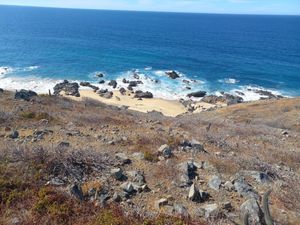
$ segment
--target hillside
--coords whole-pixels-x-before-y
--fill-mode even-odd
[[[5,91],[0,96],[0,224],[99,224],[104,225],[117,224],[243,224],[245,217],[252,224],[264,224],[263,214],[267,214],[264,205],[268,190],[273,190],[268,198],[271,215],[276,224],[300,224],[300,98],[261,101],[239,104],[207,112],[175,117],[166,117],[157,112],[141,113],[87,99],[80,102],[57,96],[37,96],[28,101],[14,100],[14,93]]]

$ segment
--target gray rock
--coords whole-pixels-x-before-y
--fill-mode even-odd
[[[140,184],[140,185],[145,184],[145,178],[142,172],[138,171],[130,171],[129,170],[128,175],[132,177],[133,182]]]
[[[187,208],[182,205],[183,204],[175,203],[173,207],[174,214],[177,216],[187,217],[189,216]]]
[[[256,199],[252,198],[249,199],[241,205],[240,209],[242,217],[243,215],[244,217],[247,213],[249,217],[248,219],[250,225],[259,225],[263,224],[263,214],[258,203]]]
[[[162,145],[158,150],[159,153],[163,155],[162,156],[166,158],[170,158],[172,155],[172,151],[171,149],[168,145],[164,144],[166,145]]]
[[[145,156],[144,157],[144,153],[140,152],[136,152],[132,154],[132,157],[138,160],[143,160]]]
[[[261,184],[268,183],[271,181],[270,177],[265,173],[264,172],[254,171],[247,171],[247,173],[246,174],[251,176],[253,178],[259,183]]]
[[[78,83],[69,83],[66,79],[65,81],[56,85],[55,84],[54,91],[54,95],[58,95],[62,92],[63,92],[67,95],[75,96],[76,97],[80,97],[79,88],[79,87]]]
[[[68,142],[61,142],[56,146],[59,148],[66,148],[70,147],[70,143]]]
[[[51,179],[51,180],[46,183],[46,185],[61,186],[63,186],[65,184],[64,181],[63,181],[60,179],[56,177],[54,178]]]
[[[228,191],[233,191],[234,189],[234,184],[233,186],[232,182],[228,181],[226,181],[224,185],[225,189]]]
[[[221,181],[220,177],[216,176],[212,176],[209,180],[208,185],[210,188],[216,191],[220,191],[219,190],[221,186],[222,181]]]
[[[129,87],[137,87],[138,83],[137,81],[130,81],[129,83]]]
[[[118,160],[123,164],[130,164],[131,162],[131,160],[125,155],[127,154],[122,153],[118,153],[115,155],[117,160]]]
[[[251,186],[245,181],[244,177],[238,177],[234,182],[234,187],[237,192],[242,196],[246,198],[254,198],[258,200],[259,199],[259,195],[255,192]]]
[[[111,170],[111,175],[117,180],[122,180],[124,177],[123,170],[120,168],[115,168]]]
[[[9,138],[13,139],[17,139],[19,136],[18,130],[17,132],[16,130],[12,132],[9,136]]]
[[[153,98],[153,94],[152,93],[147,91],[147,92],[140,91],[136,91],[134,97],[135,98],[142,98],[140,99],[145,98]]]
[[[133,194],[135,191],[134,187],[132,182],[126,182],[122,184],[121,187],[123,190],[129,194]]]
[[[4,93],[4,91],[1,87],[0,90],[0,94]]]
[[[179,186],[183,188],[185,187],[189,187],[192,183],[192,180],[196,177],[197,173],[196,174],[197,168],[193,162],[185,162],[178,165],[179,170],[182,171],[182,174],[180,174],[180,180],[179,178],[180,183]]]
[[[105,82],[105,80],[101,80],[97,83],[102,84],[106,83]]]
[[[217,204],[208,204],[203,207],[202,208],[204,211],[204,217],[206,218],[217,217],[219,213],[219,208]]]
[[[187,151],[202,152],[204,151],[205,152],[204,146],[199,142],[195,140],[189,141],[185,140],[180,143],[180,145],[183,151]]]
[[[80,85],[85,87],[89,87],[95,91],[95,92],[99,90],[99,87],[93,85],[88,82],[80,82]]]
[[[30,101],[33,97],[37,96],[37,93],[29,90],[25,90],[23,89],[19,91],[16,91],[15,95],[15,99],[20,100]]]
[[[107,92],[103,94],[99,94],[100,96],[107,99],[111,99],[113,96],[113,92],[109,91],[110,92]]]
[[[163,206],[167,205],[168,204],[168,200],[164,198],[160,199],[156,201],[155,202],[155,208],[158,209],[159,209]]]
[[[120,91],[121,95],[125,95],[126,93],[126,89],[122,87],[121,89],[120,87],[119,93]]]
[[[205,96],[207,92],[203,91],[196,91],[198,92],[194,92],[187,95],[187,97],[191,98],[192,97],[201,98],[199,97],[204,97]]]
[[[83,201],[84,197],[83,196],[82,190],[80,186],[76,184],[72,184],[74,185],[71,185],[70,190],[71,195],[78,199],[78,200]]]
[[[200,190],[194,185],[196,184],[194,184],[190,187],[188,197],[191,201],[196,202],[203,202],[208,199],[208,195],[207,193]]]

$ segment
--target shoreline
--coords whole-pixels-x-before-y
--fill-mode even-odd
[[[133,97],[133,95],[128,92],[123,96],[119,91],[113,91],[113,97],[108,99],[100,96],[92,90],[82,89],[80,91],[80,97],[77,97],[63,94],[63,96],[77,101],[81,101],[85,99],[92,99],[106,104],[111,105],[122,107],[123,106],[128,107],[128,109],[145,113],[156,111],[161,113],[166,116],[175,117],[189,112],[187,107],[186,107],[178,100],[169,100],[158,98],[153,98],[149,99],[143,98],[142,100]],[[218,106],[218,105],[200,102],[195,103],[197,109],[193,113],[199,112],[213,108]]]

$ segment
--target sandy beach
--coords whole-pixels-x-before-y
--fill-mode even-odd
[[[121,95],[119,91],[114,91],[113,97],[109,99],[100,96],[92,90],[80,90],[80,97],[65,96],[78,101],[88,98],[102,102],[106,104],[117,106],[127,106],[128,109],[146,113],[153,111],[161,112],[163,115],[168,116],[174,117],[188,112],[188,110],[183,104],[176,100],[168,100],[157,98],[148,99],[144,99],[140,100],[136,98],[133,98],[133,94],[128,93],[125,95]],[[210,108],[215,107],[215,105],[202,102],[195,103],[197,109],[195,112],[200,112],[206,110]]]

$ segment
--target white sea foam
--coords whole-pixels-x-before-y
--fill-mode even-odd
[[[38,66],[28,66],[30,67],[26,67],[22,70],[28,72],[29,72],[37,69],[41,67]]]
[[[231,84],[235,84],[239,83],[239,80],[232,78],[226,78],[224,79],[219,79],[218,82],[222,83]]]
[[[13,68],[5,66],[1,66],[0,69],[0,78],[5,76],[7,74],[11,73],[13,70]]]
[[[261,87],[253,86],[247,85],[249,86],[240,86],[240,88],[231,90],[230,93],[241,97],[245,100],[243,101],[255,101],[260,99],[263,97],[268,97],[266,96],[256,92],[257,91],[267,91],[275,95],[282,95],[282,93],[278,91]],[[241,94],[242,93],[244,94]]]

